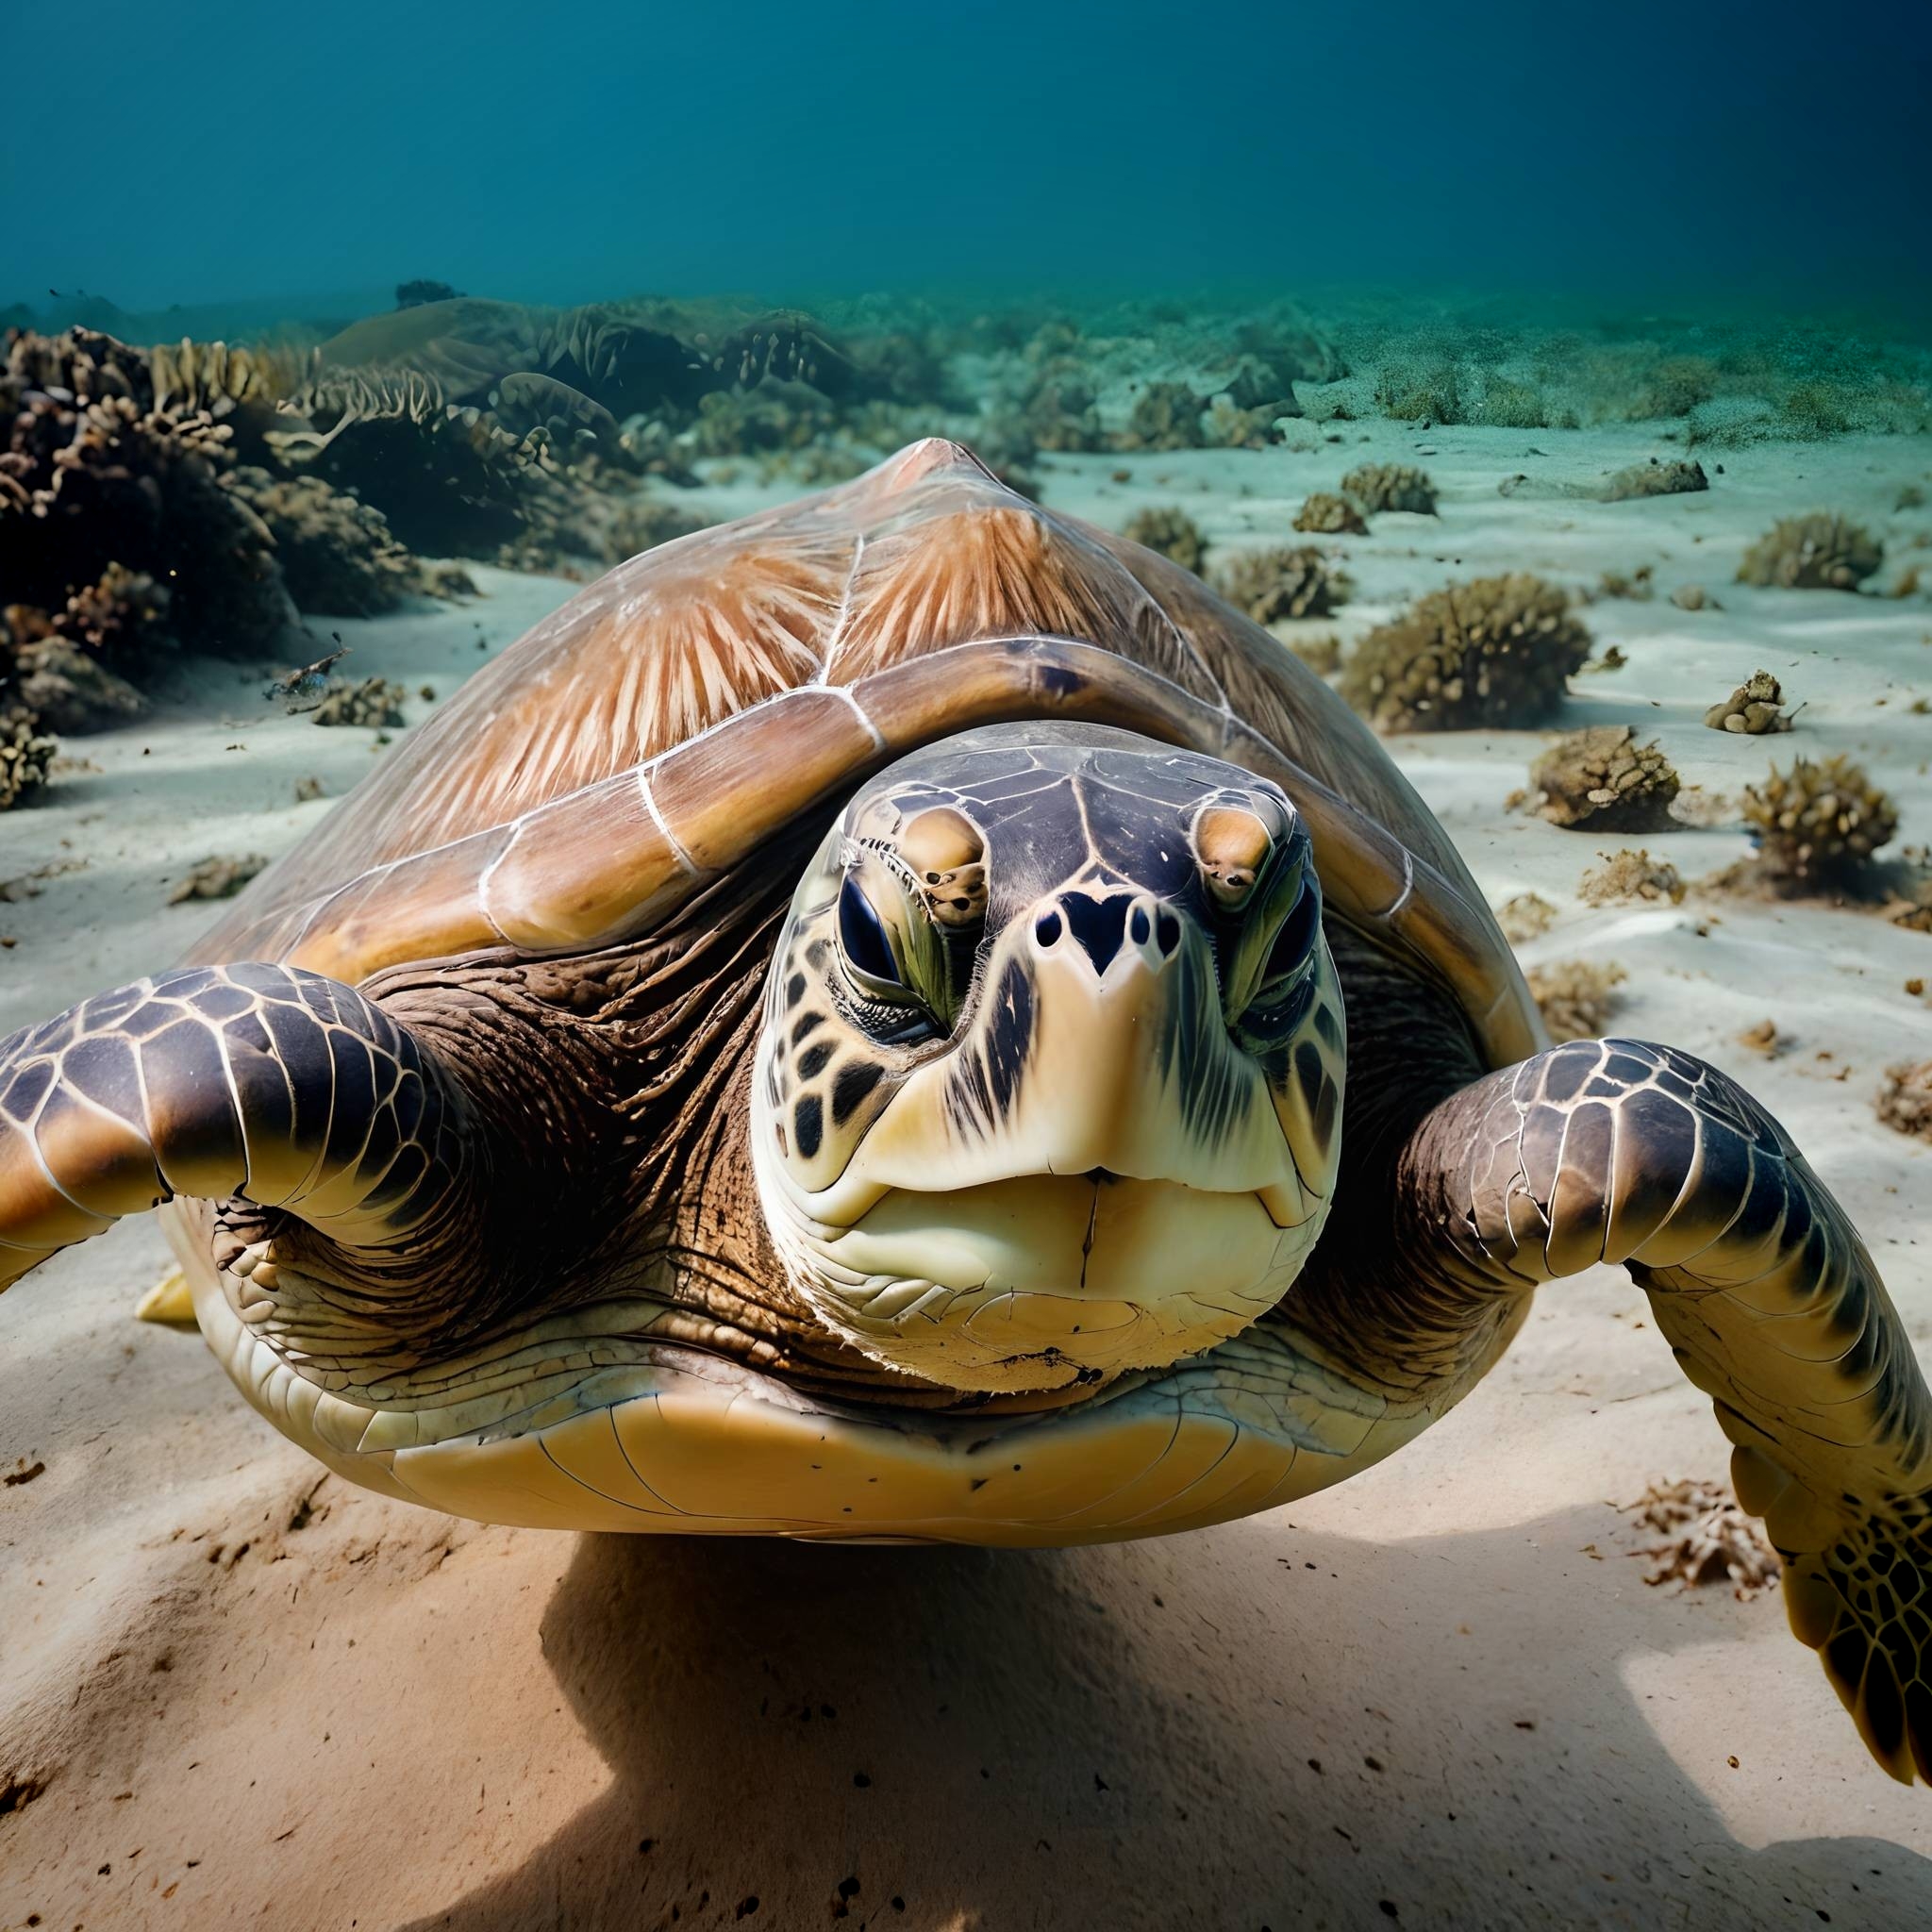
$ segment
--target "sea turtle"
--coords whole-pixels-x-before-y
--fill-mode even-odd
[[[384,1493],[496,1522],[562,1527],[1049,1545],[1177,1530],[1279,1505],[1374,1463],[1451,1407],[1500,1357],[1542,1282],[1621,1261],[1733,1442],[1736,1489],[1784,1554],[1788,1607],[1889,1772],[1932,1774],[1932,1403],[1866,1248],[1777,1124],[1723,1074],[1676,1050],[1621,1039],[1548,1047],[1507,948],[1450,843],[1367,731],[1298,661],[1165,559],[1015,496],[957,445],[928,441],[833,491],[652,551],[593,584],[479,675],[307,841],[253,884],[182,965],[0,1042],[0,1282],[125,1214],[162,1203],[203,1332],[251,1404],[335,1472]]]

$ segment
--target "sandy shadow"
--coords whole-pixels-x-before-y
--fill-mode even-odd
[[[1597,1511],[1517,1529],[1389,1547],[1250,1525],[1148,1544],[1033,1555],[587,1537],[545,1615],[545,1658],[612,1769],[612,1787],[520,1867],[417,1924],[499,1932],[527,1927],[734,1924],[1023,1927],[1467,1925],[1732,1925],[1907,1924],[1932,1908],[1932,1866],[1887,1841],[1839,1839],[1741,1847],[1663,1749],[1615,1672],[1617,1656],[1661,1641],[1641,1598],[1610,1591],[1578,1631],[1574,1591],[1511,1595],[1511,1637],[1501,1640],[1497,1579],[1522,1561],[1526,1535],[1544,1550],[1575,1549],[1603,1524]],[[1805,1776],[1803,1739],[1792,1739],[1792,1778]]]

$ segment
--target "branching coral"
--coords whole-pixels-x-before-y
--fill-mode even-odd
[[[1123,532],[1127,539],[1169,558],[1185,569],[1199,575],[1208,547],[1204,531],[1181,509],[1175,507],[1154,507],[1138,512],[1129,520]]]
[[[1245,551],[1236,554],[1217,575],[1215,587],[1221,595],[1257,623],[1265,625],[1292,619],[1327,615],[1347,597],[1352,587],[1345,574],[1331,568],[1319,550],[1309,545]]]
[[[1601,1037],[1622,1002],[1615,989],[1628,978],[1625,969],[1613,962],[1566,960],[1529,968],[1524,978],[1554,1042]]]
[[[1301,533],[1367,535],[1368,525],[1360,511],[1343,496],[1328,491],[1315,491],[1307,497],[1294,518],[1292,527]]]
[[[1756,835],[1760,872],[1773,883],[1796,891],[1829,886],[1857,889],[1877,851],[1890,841],[1897,829],[1897,812],[1890,797],[1873,784],[1860,767],[1840,754],[1817,762],[1800,758],[1787,773],[1773,769],[1762,784],[1745,788],[1741,814]]]
[[[1426,595],[1400,616],[1364,638],[1343,669],[1341,692],[1356,708],[1385,731],[1532,725],[1547,719],[1563,698],[1567,679],[1588,658],[1592,641],[1561,591],[1532,575],[1520,573],[1473,581]]]
[[[1679,775],[1655,742],[1640,743],[1629,726],[1598,726],[1566,735],[1532,763],[1530,776],[1540,816],[1560,826],[1596,830],[1652,830],[1670,824],[1670,807],[1680,787]]]
[[[1728,698],[1707,708],[1703,721],[1707,727],[1736,734],[1757,735],[1788,731],[1791,728],[1792,717],[1783,709],[1785,701],[1779,682],[1771,673],[1759,670],[1744,684],[1734,689]]]
[[[1341,477],[1341,491],[1369,513],[1395,511],[1435,515],[1438,496],[1430,478],[1422,470],[1404,464],[1362,464]]]
[[[1653,1586],[1674,1585],[1679,1591],[1727,1582],[1735,1598],[1745,1601],[1775,1584],[1782,1571],[1778,1555],[1756,1520],[1746,1515],[1734,1498],[1719,1488],[1694,1481],[1681,1480],[1651,1488],[1624,1512],[1638,1527],[1656,1539],[1636,1552],[1652,1559],[1644,1582]]]
[[[1878,570],[1883,560],[1883,545],[1864,528],[1837,514],[1819,512],[1782,520],[1747,551],[1738,572],[1738,582],[1765,587],[1853,591]]]

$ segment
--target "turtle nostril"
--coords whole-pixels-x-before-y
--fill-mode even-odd
[[[1041,916],[1036,923],[1036,941],[1043,948],[1052,946],[1058,942],[1063,929],[1061,917],[1056,910]]]
[[[1163,908],[1158,914],[1156,927],[1158,948],[1163,957],[1172,958],[1180,944],[1181,929],[1178,918],[1170,910]]]
[[[1145,908],[1136,907],[1130,915],[1129,931],[1135,943],[1144,945],[1150,937],[1150,925]]]

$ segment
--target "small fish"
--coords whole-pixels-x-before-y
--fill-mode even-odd
[[[346,645],[303,667],[292,670],[271,681],[264,689],[264,696],[269,699],[296,700],[308,697],[319,698],[325,687],[330,668],[350,652]]]

